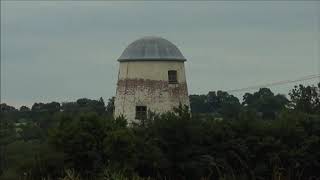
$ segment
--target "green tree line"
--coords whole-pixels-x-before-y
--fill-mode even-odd
[[[173,111],[163,114],[155,114],[150,112],[148,118],[133,124],[129,125],[124,117],[112,118],[114,98],[110,98],[106,105],[102,98],[95,100],[83,98],[73,102],[60,103],[56,102],[46,103],[34,103],[32,107],[23,106],[18,109],[6,104],[1,104],[0,127],[0,179],[8,180],[25,179],[23,180],[64,179],[166,179],[176,180],[180,179],[247,180],[310,180],[320,178],[320,82],[315,86],[296,85],[288,94],[289,98],[284,95],[274,94],[269,88],[262,88],[253,93],[245,93],[241,102],[238,98],[224,91],[210,92],[205,95],[190,95],[191,112],[187,106],[181,106]]]

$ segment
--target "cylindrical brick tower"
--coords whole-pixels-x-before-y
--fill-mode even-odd
[[[116,94],[115,103],[115,109],[114,116],[117,117],[121,115],[127,118],[129,123],[136,120],[148,117],[148,112],[162,113],[173,110],[173,107],[178,107],[180,103],[184,105],[190,106],[187,87],[184,64],[186,60],[179,50],[174,44],[167,40],[159,37],[144,37],[133,42],[126,48],[118,60],[120,62]]]

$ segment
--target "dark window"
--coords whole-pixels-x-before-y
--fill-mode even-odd
[[[177,71],[173,70],[169,70],[168,73],[168,78],[169,84],[174,84],[178,83],[177,78]]]
[[[145,106],[136,106],[136,119],[140,119],[141,120],[146,119],[147,115],[147,107]]]

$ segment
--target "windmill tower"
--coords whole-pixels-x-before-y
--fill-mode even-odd
[[[187,84],[186,80],[184,63],[186,60],[178,48],[174,44],[167,40],[159,37],[152,37],[144,37],[133,42],[126,48],[118,60],[120,64],[119,69],[115,103],[115,109],[114,116],[117,117],[121,115],[125,116],[129,122],[146,118],[148,115],[148,111],[159,113],[171,111],[180,104],[190,106],[188,95]]]

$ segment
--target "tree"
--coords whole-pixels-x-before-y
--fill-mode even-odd
[[[24,141],[37,140],[45,141],[45,131],[41,128],[35,124],[30,122],[25,125],[23,125],[19,128],[21,128],[21,132],[19,132],[19,133],[21,137]]]
[[[109,98],[108,101],[106,108],[106,113],[110,115],[113,115],[115,107],[114,106],[115,97],[111,97],[113,98]]]
[[[103,166],[105,158],[104,153],[104,147],[103,143],[107,135],[108,131],[112,126],[108,126],[108,122],[113,124],[112,120],[105,119],[99,116],[95,113],[86,113],[79,116],[74,116],[66,115],[61,117],[58,127],[54,129],[50,132],[50,142],[60,151],[66,154],[68,158],[66,159],[67,167],[76,169],[79,173],[80,172],[85,176],[92,175],[101,169]]]
[[[63,102],[62,105],[62,111],[67,112],[77,112],[79,108],[77,103],[75,102]]]
[[[81,98],[76,101],[78,105],[80,111],[92,111],[96,112],[100,114],[104,112],[105,110],[105,105],[103,100],[101,97],[99,101],[95,100],[93,100],[85,98]]]
[[[7,146],[12,142],[16,140],[16,134],[14,129],[14,125],[12,121],[4,120],[2,116],[2,114],[0,114],[1,119],[0,122],[0,177],[4,171],[7,167],[8,162],[7,153]]]
[[[272,179],[313,179],[320,176],[320,124],[319,95],[320,83],[316,86],[296,86],[290,93],[291,105],[284,95],[274,94],[269,88],[263,88],[256,92],[245,94],[243,104],[234,96],[222,91],[210,92],[206,95],[191,95],[190,99],[194,114],[191,116],[188,107],[182,105],[171,112],[162,114],[150,113],[149,117],[140,122],[130,124],[122,117],[115,119],[111,115],[114,104],[114,98],[110,98],[105,112],[103,99],[95,100],[84,98],[79,99],[75,102],[63,103],[61,107],[62,111],[57,112],[59,106],[56,102],[48,103],[35,103],[31,112],[13,110],[9,105],[5,106],[6,111],[0,113],[0,179],[56,179],[63,176],[62,169],[74,169],[75,174],[79,174],[85,179],[99,179],[103,169],[106,169],[104,175],[106,179],[114,179],[115,175],[124,179],[134,179],[139,176],[155,179],[249,179],[267,180]],[[275,119],[271,121],[262,121],[257,113],[261,114],[263,119]]]
[[[14,112],[18,110],[15,108],[15,107],[7,105],[6,103],[2,103],[1,105],[0,103],[0,112]]]
[[[98,100],[93,100],[86,98],[81,98],[76,101],[77,102],[66,102],[62,103],[62,105],[61,109],[66,112],[70,112],[74,113],[79,112],[95,112],[99,114],[101,114],[105,113],[105,106],[104,101],[101,96],[101,98]]]
[[[300,84],[299,86],[294,86],[294,89],[291,90],[289,94],[291,99],[291,107],[296,110],[299,111],[307,113],[312,113],[312,114],[316,113],[320,113],[320,84],[319,82],[317,86],[304,86]]]
[[[208,93],[208,103],[210,106],[213,112],[215,112],[221,115],[223,116],[221,117],[232,118],[236,118],[240,112],[241,108],[241,105],[239,101],[235,96],[231,95],[226,92],[222,91],[217,91],[217,93],[213,91]]]
[[[32,106],[31,110],[35,112],[45,111],[44,108],[44,103],[34,103]]]
[[[209,105],[207,101],[207,96],[205,95],[190,95],[189,97],[190,101],[191,111],[193,113],[209,113],[210,111],[211,110]]]
[[[29,112],[30,110],[30,108],[26,106],[21,106],[19,110],[21,112]]]
[[[45,110],[50,112],[51,113],[60,111],[61,105],[60,107],[60,103],[56,102],[50,102],[52,103],[47,103],[43,105],[43,109],[45,109]]]
[[[253,94],[249,93],[245,93],[243,97],[243,102],[242,104],[248,109],[254,110],[255,111],[259,114],[261,114],[262,118],[267,119],[275,119],[276,115],[282,110],[285,109],[289,102],[287,98],[283,95],[277,94],[279,95],[274,95],[274,93],[268,88],[260,88],[258,92],[254,92]]]

